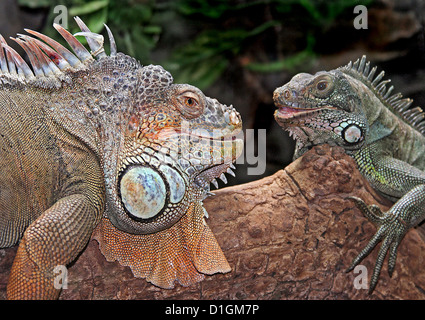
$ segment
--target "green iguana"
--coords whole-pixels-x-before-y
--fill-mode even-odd
[[[206,96],[197,88],[186,84],[173,84],[173,77],[159,65],[142,66],[133,58],[118,52],[111,31],[107,28],[111,51],[109,56],[104,52],[102,36],[91,32],[80,19],[75,18],[82,31],[78,35],[86,37],[91,53],[72,35],[59,25],[53,25],[73,49],[73,53],[57,42],[35,31],[27,30],[32,36],[20,35],[14,40],[26,51],[32,68],[1,37],[0,64],[0,248],[19,244],[7,286],[7,298],[57,298],[61,290],[55,283],[55,267],[69,265],[81,253],[93,234],[106,258],[131,267],[134,274],[164,288],[173,288],[175,281],[186,286],[203,279],[204,275],[230,271],[230,267],[204,218],[207,213],[202,205],[203,199],[210,194],[209,182],[217,184],[215,177],[226,181],[225,173],[233,174],[232,163],[241,153],[242,141],[234,137],[241,129],[242,123],[239,113],[234,109]]]
[[[361,199],[350,197],[367,218],[377,225],[377,232],[367,245],[353,261],[347,271],[350,271],[366,257],[381,240],[382,242],[369,287],[369,292],[374,291],[385,257],[389,251],[388,270],[391,277],[395,266],[398,246],[409,229],[419,224],[425,217],[425,121],[425,114],[419,107],[409,108],[413,100],[404,97],[399,93],[391,95],[394,86],[386,87],[390,80],[382,80],[384,76],[383,71],[375,77],[376,67],[370,69],[370,64],[364,56],[355,62],[328,72],[319,72],[314,75],[303,73],[294,76],[290,82],[276,89],[273,96],[275,104],[278,108],[275,113],[275,119],[296,141],[295,159],[299,157],[313,146],[326,143],[331,145],[344,147],[346,153],[354,158],[361,173],[375,189],[391,200],[396,202],[388,212],[382,212],[377,205],[367,206]]]

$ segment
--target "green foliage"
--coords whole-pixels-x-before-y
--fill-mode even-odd
[[[72,33],[79,32],[78,28],[72,20],[72,16],[80,16],[93,32],[106,34],[104,27],[105,22],[114,33],[119,50],[137,58],[145,64],[158,63],[170,70],[178,82],[188,82],[203,88],[209,87],[228,69],[230,64],[240,61],[240,57],[250,57],[239,65],[254,72],[277,72],[285,70],[292,72],[313,62],[316,56],[314,49],[317,36],[332,25],[341,14],[351,10],[358,4],[369,5],[373,0],[336,0],[332,1],[320,0],[241,0],[237,1],[221,0],[183,0],[169,1],[147,0],[18,0],[20,5],[32,8],[50,7],[50,13],[44,33],[63,42],[51,26],[57,14],[52,11],[55,5],[65,5],[68,10],[69,29]],[[279,32],[291,27],[286,20],[295,21],[301,26],[304,37],[297,45],[297,51],[288,50],[284,39],[279,38]],[[159,41],[164,38],[171,40],[166,54],[156,56],[158,45],[165,45]],[[265,49],[263,37],[276,43]]]
[[[310,23],[320,26],[321,28],[325,28],[331,24],[339,15],[349,8],[353,8],[357,5],[369,5],[373,0],[335,0],[331,1],[325,0],[282,0],[280,1],[276,1],[276,8],[278,12],[287,13],[291,12],[291,11],[295,5],[299,5],[305,10],[308,15]]]
[[[155,7],[155,1],[119,0],[97,0],[93,1],[79,0],[19,0],[19,5],[35,8],[50,6],[48,21],[43,32],[47,35],[60,41],[62,40],[55,30],[50,28],[58,14],[54,12],[53,8],[58,5],[63,5],[67,8],[70,33],[75,33],[80,31],[73,21],[73,17],[78,16],[86,23],[90,30],[96,33],[102,33],[106,36],[104,25],[105,23],[113,31],[119,50],[137,58],[145,62],[151,62],[150,54],[155,47],[162,30],[161,26],[152,23]],[[85,39],[81,36],[80,41],[85,44]],[[109,46],[106,40],[105,47]]]
[[[276,60],[271,62],[263,63],[251,63],[246,65],[246,68],[253,71],[265,73],[270,72],[276,72],[286,70],[292,73],[296,73],[300,68],[308,69],[309,66],[313,64],[316,55],[313,50],[315,39],[312,34],[307,34],[307,45],[305,49],[293,55],[283,59]]]
[[[268,21],[251,30],[239,29],[220,30],[212,29],[201,32],[193,41],[182,47],[177,49],[166,64],[170,71],[175,71],[177,81],[189,78],[194,83],[201,88],[206,88],[216,81],[217,79],[227,67],[231,58],[240,54],[245,42],[278,23],[275,21]]]
[[[228,65],[250,48],[263,33],[273,33],[286,27],[284,17],[289,17],[296,11],[305,31],[305,48],[285,58],[271,59],[267,62],[253,61],[246,63],[244,67],[255,72],[278,72],[284,70],[294,72],[301,67],[305,67],[312,64],[316,56],[314,51],[315,39],[318,31],[329,27],[341,13],[359,4],[367,5],[372,1],[346,0],[327,1],[323,0],[274,0],[252,1],[236,1],[218,0],[214,1],[202,0],[181,0],[177,2],[177,11],[191,21],[197,21],[206,27],[191,42],[183,45],[175,51],[171,58],[170,68],[176,72],[178,79],[189,79],[202,88],[212,85],[226,69]],[[235,17],[244,17],[248,11],[254,16],[263,15],[263,19],[253,19],[250,29],[239,26],[228,27],[226,22],[231,20]]]
[[[144,63],[151,63],[151,51],[155,48],[162,31],[161,25],[157,24],[153,21],[155,10],[155,1],[141,1],[124,0],[110,0],[111,2],[107,24],[114,33],[118,48],[124,52],[138,59]]]
[[[18,4],[23,7],[34,8],[47,7],[51,4],[51,0],[18,0]]]
[[[83,16],[88,18],[84,21],[89,27],[92,32],[97,33],[101,32],[104,27],[102,23],[106,23],[108,15],[108,10],[109,0],[103,0],[99,1],[94,1],[70,7],[68,12],[70,17]],[[71,32],[78,32],[78,30],[75,26],[71,28]]]
[[[236,12],[236,13],[244,9],[255,6],[270,3],[270,1],[264,0],[243,2],[241,3],[234,3],[233,1],[223,0],[207,1],[209,0],[185,0],[181,1],[178,1],[178,9],[181,14],[188,16],[196,15],[197,14],[213,19],[219,19],[225,14]]]

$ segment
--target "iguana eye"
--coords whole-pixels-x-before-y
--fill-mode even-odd
[[[194,106],[198,105],[198,104],[197,100],[191,97],[186,97],[185,102],[186,106],[190,107],[194,107]]]
[[[201,93],[194,90],[187,90],[187,89],[180,93],[177,97],[177,107],[185,118],[190,119],[200,116],[203,112],[205,104],[205,99]]]
[[[320,98],[324,98],[328,96],[332,92],[334,87],[332,79],[329,75],[322,75],[315,79],[313,90],[314,95],[315,95]]]
[[[324,90],[328,87],[328,83],[325,81],[321,81],[319,82],[318,82],[316,86],[319,91],[323,91]]]

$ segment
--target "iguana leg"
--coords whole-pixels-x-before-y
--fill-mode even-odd
[[[21,241],[13,264],[7,288],[7,299],[56,299],[60,292],[60,288],[55,288],[55,274],[53,270],[56,266],[66,265],[73,261],[83,249],[89,240],[100,214],[84,195],[76,194],[65,197],[59,200],[27,228]]]
[[[395,203],[391,209],[386,212],[382,212],[376,205],[368,206],[360,199],[355,197],[349,197],[363,213],[367,217],[379,227],[374,236],[363,250],[358,255],[353,261],[347,271],[348,272],[354,269],[373,249],[380,241],[383,241],[380,249],[371,280],[369,288],[370,293],[373,291],[377,283],[385,257],[389,250],[388,272],[391,277],[395,266],[397,254],[397,249],[403,238],[409,229],[420,223],[425,217],[425,185],[423,184],[413,188]]]

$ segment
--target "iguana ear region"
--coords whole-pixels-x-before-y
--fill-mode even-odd
[[[132,219],[141,222],[148,223],[155,219],[161,218],[158,216],[166,212],[166,215],[171,216],[167,211],[168,207],[178,203],[185,197],[186,187],[184,179],[176,170],[169,166],[165,165],[161,165],[157,168],[150,166],[133,164],[122,171],[119,177],[119,195],[122,202],[123,208]],[[176,213],[174,218],[169,218],[161,219],[162,222],[158,228],[149,228],[152,233],[168,227],[172,225],[181,215]]]
[[[130,267],[135,277],[144,278],[156,286],[166,289],[173,289],[176,282],[183,286],[189,286],[204,279],[204,274],[225,273],[230,271],[231,269],[222,251],[209,227],[204,222],[204,210],[200,205],[193,203],[182,218],[170,228],[155,233],[143,235],[136,235],[120,231],[106,218],[102,218],[92,237],[97,240],[101,251],[108,261],[118,261],[121,265]]]

